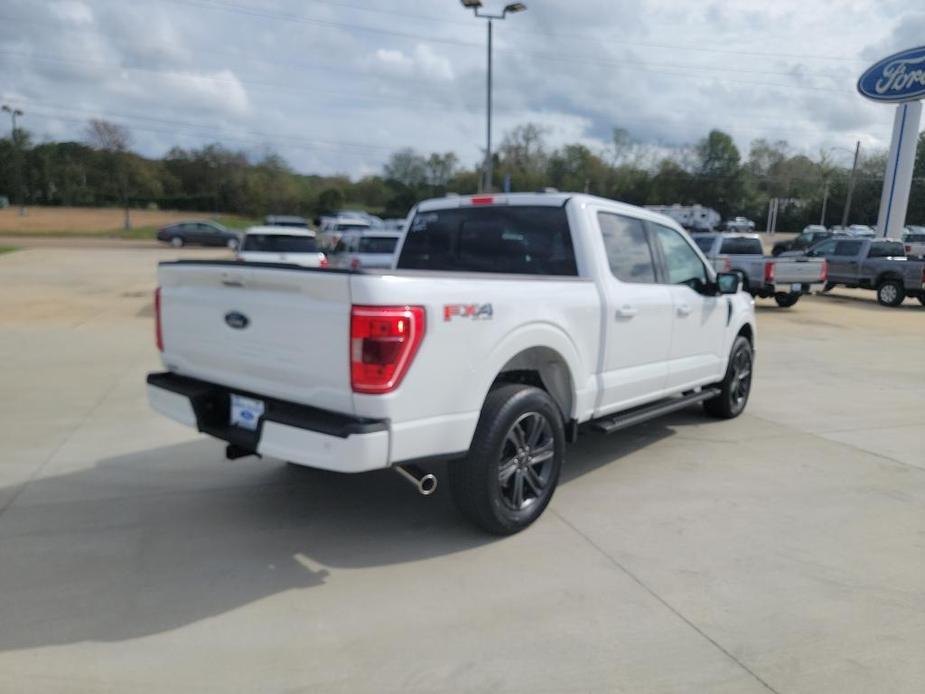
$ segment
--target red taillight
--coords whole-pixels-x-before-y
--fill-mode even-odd
[[[828,273],[828,264],[827,259],[823,259],[822,266],[821,279],[823,282],[827,281]]]
[[[351,260],[350,266],[352,270],[356,270],[360,268],[361,263],[359,259],[355,257]]]
[[[164,348],[162,331],[161,310],[161,288],[159,287],[155,290],[154,299],[155,327],[156,343],[158,351],[163,352]]]
[[[353,306],[351,313],[350,354],[352,391],[357,393],[380,394],[389,392],[397,388],[409,367],[423,338],[425,327],[425,312],[422,306],[400,306],[394,307],[372,306]]]
[[[322,256],[319,263],[319,267],[323,269],[329,267],[329,262],[327,258],[327,257],[322,255]]]
[[[731,260],[728,256],[723,259],[723,271],[726,272],[730,271],[732,266]]]
[[[764,283],[774,283],[774,262],[766,262],[764,269]]]
[[[471,198],[471,204],[476,205],[491,205],[494,201],[494,196],[475,196]]]

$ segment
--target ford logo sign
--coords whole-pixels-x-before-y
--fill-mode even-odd
[[[865,72],[858,81],[857,90],[867,98],[882,102],[898,102],[916,100],[925,97],[925,45],[892,55],[876,63]]]
[[[233,311],[226,314],[224,317],[226,324],[235,329],[243,329],[247,327],[249,323],[249,319],[243,314],[237,311]]]

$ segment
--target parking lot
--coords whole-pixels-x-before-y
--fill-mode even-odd
[[[759,300],[756,379],[749,408],[735,421],[708,420],[695,409],[616,434],[586,436],[569,449],[562,483],[547,513],[529,530],[504,540],[481,535],[458,517],[445,488],[424,499],[391,471],[345,476],[289,466],[275,459],[225,461],[222,446],[148,410],[143,376],[159,366],[153,339],[151,295],[156,261],[178,253],[129,244],[60,248],[51,243],[0,256],[0,393],[0,692],[180,692],[243,691],[280,692],[921,692],[925,681],[925,359],[925,308],[911,298],[895,310],[877,306],[873,293],[836,290],[830,296],[805,298],[789,311]],[[187,257],[214,257],[215,251],[183,250]]]

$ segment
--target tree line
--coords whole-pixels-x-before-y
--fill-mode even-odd
[[[198,148],[173,148],[160,158],[147,158],[131,150],[131,133],[123,126],[103,120],[90,120],[81,141],[37,142],[25,128],[0,141],[0,194],[27,205],[152,207],[211,213],[233,213],[254,217],[279,212],[313,217],[345,208],[359,208],[388,217],[403,217],[417,200],[449,193],[470,194],[480,189],[480,166],[465,166],[454,152],[424,154],[407,148],[391,154],[380,174],[361,177],[306,175],[295,172],[284,158],[271,151],[257,157],[214,143]],[[814,158],[793,151],[786,141],[754,140],[744,156],[728,134],[715,129],[690,146],[660,147],[635,141],[625,129],[614,128],[610,143],[595,150],[579,142],[552,148],[543,127],[526,123],[507,132],[493,156],[496,187],[514,191],[558,190],[586,192],[635,204],[699,204],[716,209],[724,218],[736,215],[751,217],[763,228],[770,199],[779,198],[778,230],[795,231],[810,223],[840,224],[850,182],[850,152],[821,151]],[[849,223],[875,224],[886,163],[885,151],[862,152],[855,178]],[[908,223],[925,224],[925,132],[919,138]]]

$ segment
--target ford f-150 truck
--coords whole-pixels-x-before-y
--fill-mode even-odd
[[[751,388],[755,333],[753,299],[740,291],[738,274],[716,272],[681,227],[665,216],[593,196],[556,193],[456,197],[423,201],[413,210],[393,268],[380,270],[320,269],[271,264],[191,260],[160,263],[155,301],[156,337],[165,371],[148,375],[149,404],[167,416],[227,442],[227,457],[257,454],[345,473],[393,467],[428,493],[437,481],[426,469],[426,461],[447,460],[451,494],[464,515],[489,532],[504,534],[524,529],[542,513],[555,489],[567,446],[584,428],[610,432],[699,402],[717,418],[737,417],[745,408]]]
[[[796,304],[801,295],[822,287],[827,278],[827,264],[825,259],[799,257],[795,258],[765,257],[761,240],[756,234],[713,233],[693,235],[693,240],[718,271],[735,271],[742,275],[744,289],[754,297],[773,298],[780,307],[789,308]]]
[[[925,261],[907,258],[902,241],[885,238],[854,238],[836,237],[819,243],[807,251],[806,255],[811,258],[825,258],[829,265],[829,276],[825,286],[826,292],[839,284],[851,288],[871,289],[877,291],[877,300],[881,305],[894,307],[901,305],[906,296],[915,297],[925,306]]]

